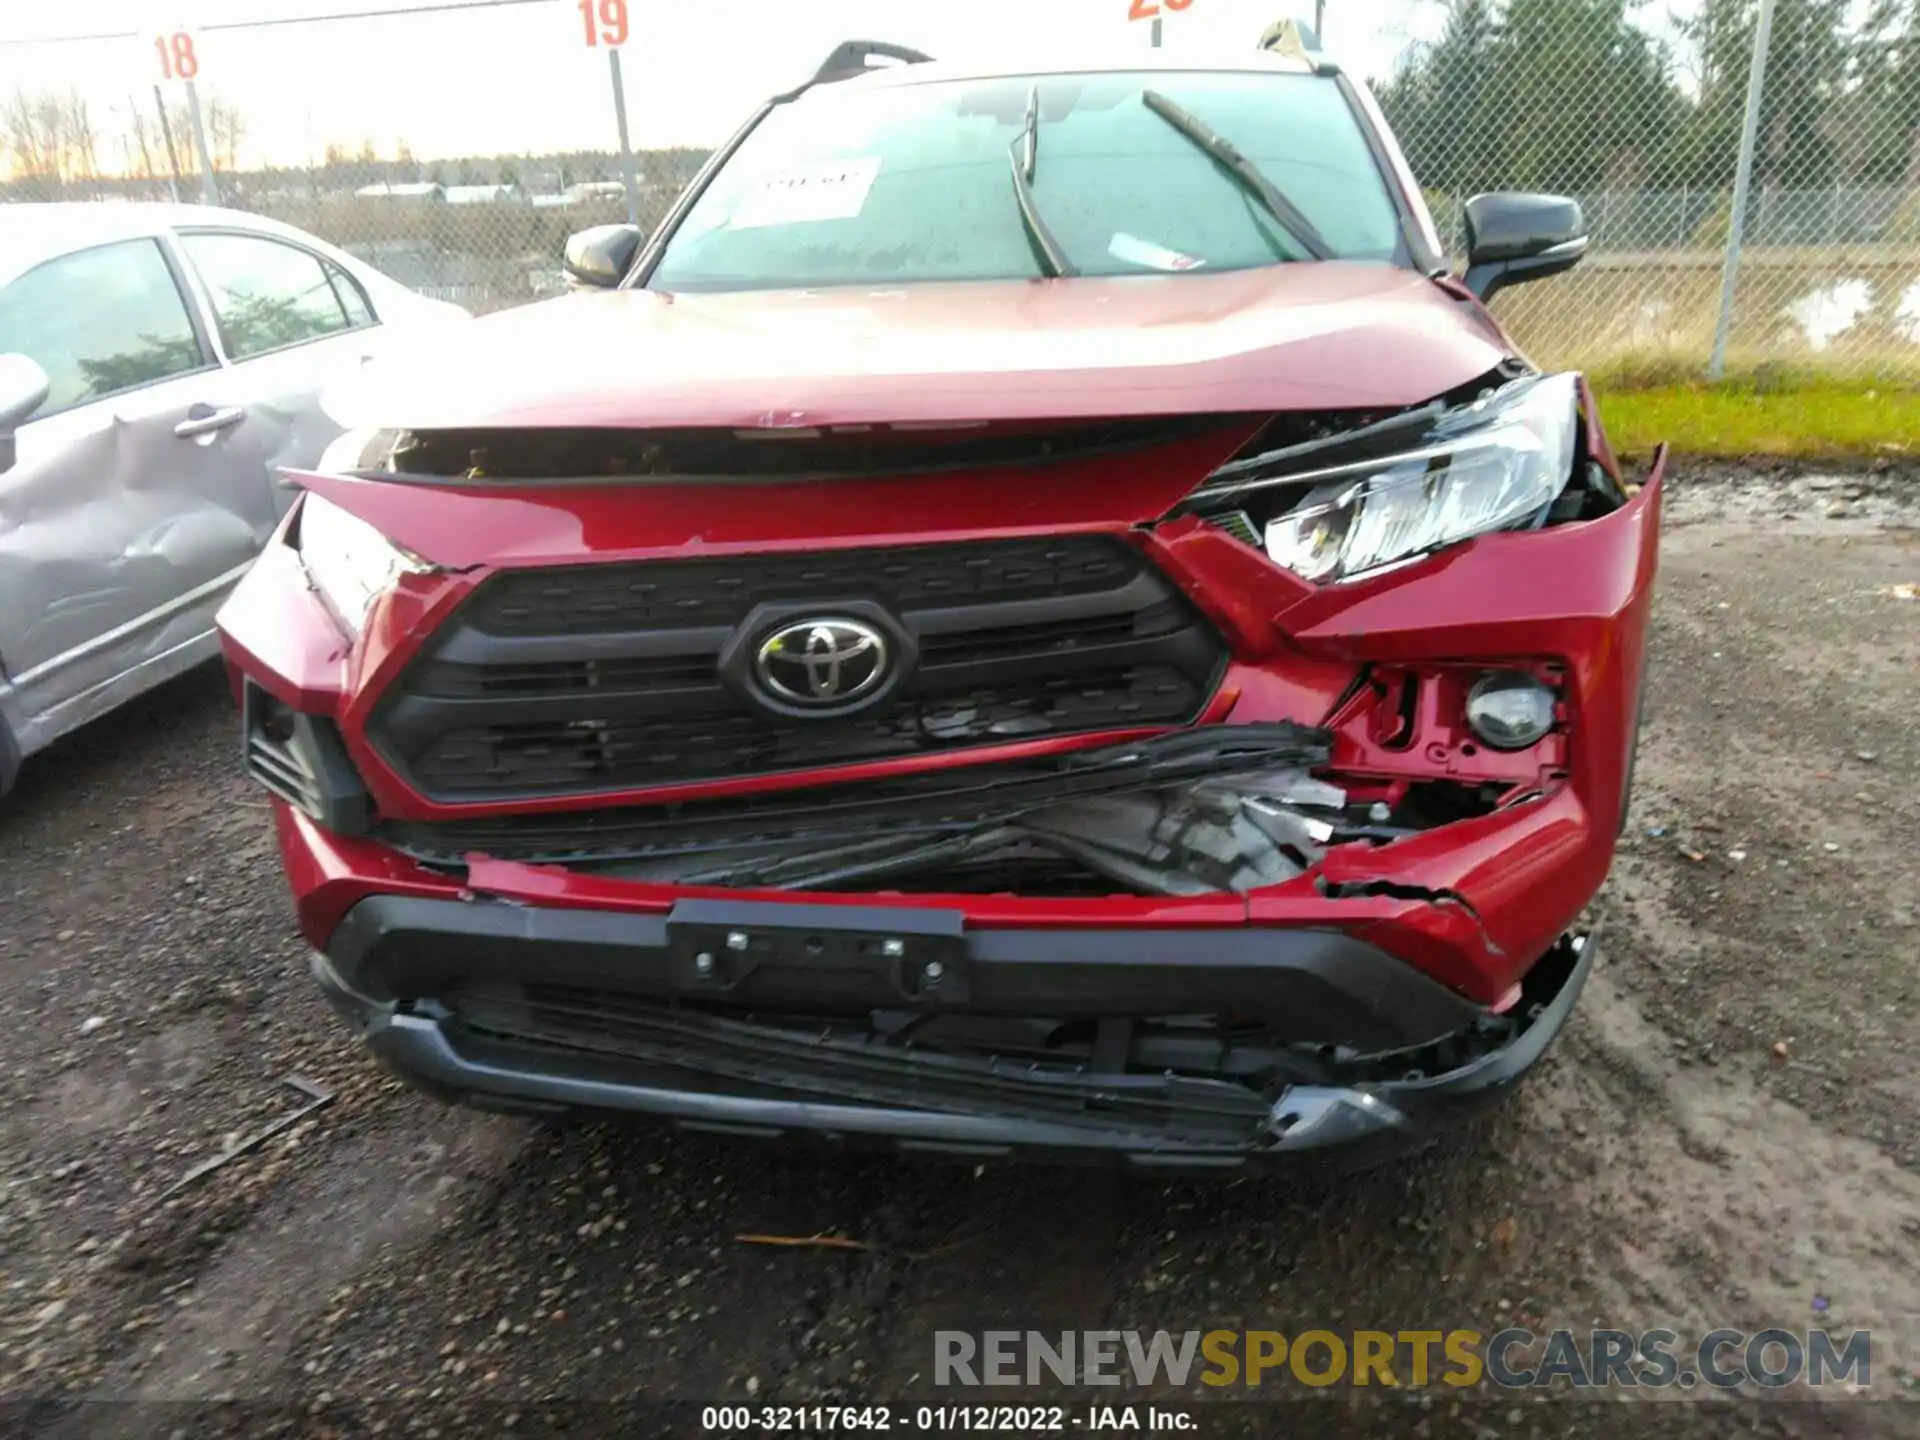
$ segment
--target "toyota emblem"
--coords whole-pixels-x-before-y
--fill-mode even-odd
[[[889,678],[890,656],[886,636],[873,626],[847,618],[820,618],[789,623],[768,634],[756,651],[754,669],[756,681],[772,699],[789,705],[823,710],[847,706],[877,690]]]

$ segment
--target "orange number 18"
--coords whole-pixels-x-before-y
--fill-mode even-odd
[[[192,35],[184,31],[156,36],[154,44],[159,54],[164,79],[190,81],[198,75],[198,64]]]

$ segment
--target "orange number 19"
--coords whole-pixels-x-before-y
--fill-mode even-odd
[[[577,7],[582,16],[586,44],[591,47],[601,44],[617,47],[625,43],[629,33],[627,0],[578,0]]]

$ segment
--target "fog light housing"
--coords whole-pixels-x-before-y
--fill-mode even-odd
[[[1468,724],[1480,741],[1497,750],[1512,751],[1530,748],[1553,730],[1556,700],[1554,691],[1532,675],[1517,671],[1491,671],[1480,676],[1469,693],[1465,708]]]

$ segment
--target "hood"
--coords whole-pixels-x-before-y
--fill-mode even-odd
[[[826,425],[1381,408],[1416,404],[1486,373],[1508,352],[1497,328],[1476,308],[1419,274],[1380,263],[1292,263],[1226,273],[673,295],[644,291],[587,292],[486,317],[423,360],[370,365],[329,407],[343,423],[437,430],[513,426],[790,428]]]

